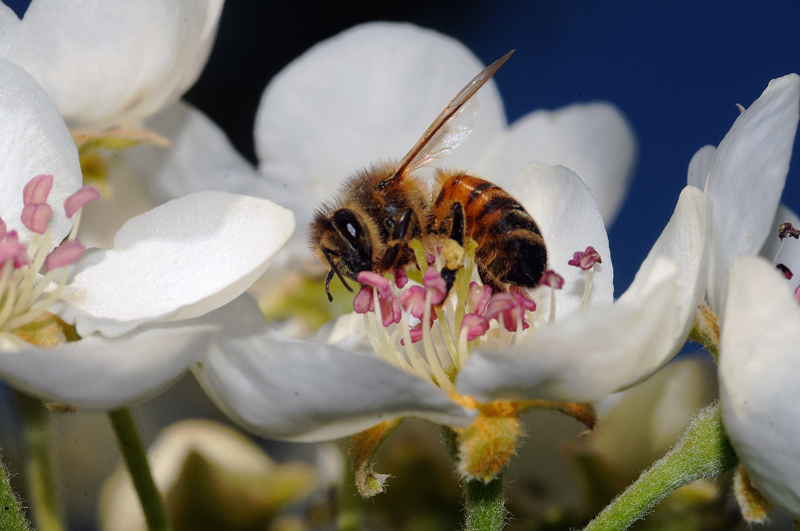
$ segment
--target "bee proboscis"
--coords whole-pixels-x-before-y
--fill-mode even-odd
[[[398,162],[377,164],[359,172],[348,179],[337,197],[317,210],[309,229],[310,246],[321,262],[330,266],[325,285],[326,293],[331,301],[330,284],[335,274],[351,292],[345,277],[356,280],[359,273],[369,270],[380,274],[404,267],[415,258],[409,244],[414,238],[426,241],[451,239],[463,246],[465,239],[470,238],[476,242],[475,261],[481,280],[499,292],[513,286],[532,288],[537,286],[547,264],[547,252],[540,230],[522,205],[501,188],[490,182],[462,171],[439,171],[436,184],[432,188],[412,175],[415,171],[449,155],[471,132],[476,112],[466,112],[478,102],[473,96],[513,54],[513,50],[478,73],[450,102],[406,155]],[[450,289],[455,276],[455,269],[445,268],[442,272]]]

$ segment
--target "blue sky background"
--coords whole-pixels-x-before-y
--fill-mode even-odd
[[[555,109],[578,101],[605,100],[615,103],[629,119],[639,139],[639,162],[627,202],[609,233],[619,295],[631,281],[639,264],[669,218],[685,179],[689,159],[704,144],[718,144],[738,114],[736,102],[746,106],[759,96],[771,78],[800,70],[800,2],[786,0],[706,2],[567,1],[450,1],[408,0],[398,3],[352,3],[321,0],[277,3],[258,0],[229,0],[224,9],[217,42],[204,74],[186,97],[218,122],[241,151],[253,161],[252,125],[261,91],[272,76],[311,45],[357,23],[372,20],[396,20],[413,22],[459,38],[487,63],[516,47],[514,61],[495,76],[511,121],[537,108]],[[784,202],[800,210],[797,161],[790,170]],[[7,2],[21,11],[28,2]]]

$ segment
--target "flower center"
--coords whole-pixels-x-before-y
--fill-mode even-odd
[[[394,282],[374,272],[361,272],[357,280],[362,286],[353,303],[354,311],[363,315],[367,336],[375,352],[384,360],[422,377],[448,391],[455,392],[454,381],[458,372],[475,348],[504,348],[523,342],[540,327],[556,319],[555,290],[563,288],[564,279],[552,270],[545,271],[538,288],[530,291],[515,287],[503,292],[493,293],[491,286],[481,284],[476,271],[474,259],[476,246],[474,241],[467,242],[466,248],[454,253],[453,245],[460,246],[452,240],[434,250],[424,250],[420,242],[415,240],[410,244],[416,255],[416,265],[393,272]],[[601,262],[599,254],[591,247],[577,253],[569,263],[585,271],[585,286],[582,305],[587,304],[592,288],[592,274],[594,265]],[[455,280],[448,294],[447,283],[441,274],[442,268],[453,269],[453,255],[461,257]],[[541,315],[533,298],[548,295],[550,299],[548,316]]]
[[[53,175],[39,175],[30,180],[23,190],[23,208],[21,219],[24,226],[34,233],[29,242],[21,242],[16,231],[7,231],[6,223],[0,218],[0,331],[13,332],[42,317],[59,297],[67,278],[68,266],[78,260],[84,251],[84,246],[75,239],[79,223],[81,209],[86,203],[99,197],[98,192],[92,187],[84,187],[68,198],[63,205],[68,218],[78,215],[67,239],[49,253],[51,235],[48,223],[52,210],[47,201],[53,182]]]

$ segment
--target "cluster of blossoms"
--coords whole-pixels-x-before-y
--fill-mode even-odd
[[[306,226],[315,203],[329,197],[340,179],[373,160],[409,147],[443,105],[481,66],[476,57],[454,40],[406,24],[361,25],[313,48],[280,73],[265,90],[256,121],[258,170],[233,151],[219,130],[197,110],[177,102],[149,124],[171,131],[172,149],[133,164],[127,153],[118,158],[147,176],[139,186],[158,207],[120,222],[111,249],[85,249],[76,239],[81,208],[99,195],[92,187],[79,188],[81,169],[74,141],[130,134],[122,124],[141,123],[175,101],[197,76],[210,50],[222,1],[185,2],[154,17],[171,27],[157,35],[182,35],[171,54],[142,54],[138,38],[102,56],[79,76],[73,59],[87,54],[70,34],[80,23],[116,32],[115,24],[95,24],[102,11],[87,7],[91,14],[45,0],[33,2],[24,20],[1,12],[0,98],[2,139],[38,150],[11,148],[0,179],[15,191],[24,173],[23,208],[9,207],[11,193],[0,196],[0,347],[0,375],[13,386],[40,397],[78,407],[111,410],[154,395],[190,368],[211,399],[238,424],[257,434],[286,440],[317,441],[358,434],[415,415],[453,428],[461,439],[462,475],[489,480],[505,466],[521,435],[518,413],[533,403],[594,401],[641,381],[666,364],[684,344],[701,303],[720,352],[721,410],[728,433],[755,486],[786,511],[800,518],[800,461],[796,460],[796,392],[784,375],[796,373],[797,324],[799,289],[785,288],[800,251],[764,240],[782,222],[781,237],[798,237],[796,216],[778,208],[797,124],[800,79],[792,74],[773,81],[761,97],[741,115],[718,148],[705,147],[691,160],[688,185],[680,195],[674,213],[626,292],[614,300],[613,265],[606,230],[618,211],[632,171],[636,145],[629,125],[615,108],[602,102],[531,114],[508,125],[493,81],[481,89],[482,120],[466,149],[447,161],[487,176],[514,196],[540,225],[551,262],[537,289],[495,293],[475,275],[474,242],[467,242],[464,261],[450,290],[441,274],[443,253],[414,243],[418,263],[388,278],[371,272],[360,273],[353,311],[324,327],[315,339],[290,339],[267,324],[255,300],[243,293],[276,260],[272,279],[317,272],[293,219]],[[25,329],[51,311],[76,331],[76,341],[47,343]],[[506,438],[499,458],[488,468],[475,440],[494,430]],[[115,19],[141,28],[149,13],[130,4]],[[102,87],[111,73],[118,82],[100,98],[86,96],[86,86]],[[65,211],[53,211],[47,200],[53,190]],[[51,66],[37,55],[72,58]],[[248,196],[216,191],[221,183]],[[119,61],[121,50],[140,61]],[[400,65],[387,73],[379,67],[389,62]],[[127,64],[148,65],[144,75]],[[253,196],[274,198],[289,209]],[[64,120],[81,130],[69,134]],[[762,192],[748,204],[753,188]],[[153,67],[152,56],[167,58]]]

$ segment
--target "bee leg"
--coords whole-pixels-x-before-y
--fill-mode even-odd
[[[383,271],[388,271],[393,269],[401,257],[401,251],[407,248],[409,242],[415,232],[419,233],[419,221],[413,211],[409,209],[400,216],[395,225],[390,239],[387,243],[386,248],[381,258],[381,266]]]
[[[464,216],[463,205],[457,201],[452,204],[450,213],[448,217],[450,220],[450,238],[463,247],[464,243]],[[460,264],[454,267],[448,267],[445,265],[440,273],[446,282],[446,293],[449,294],[450,290],[456,279],[456,275]]]
[[[330,284],[333,278],[334,274],[334,269],[330,270],[326,278],[325,287],[325,291],[329,300],[329,302],[333,302],[333,298],[330,292]]]
[[[451,230],[450,239],[452,239],[462,246],[464,245],[464,214],[463,205],[457,201],[452,204],[450,216],[451,218]]]

